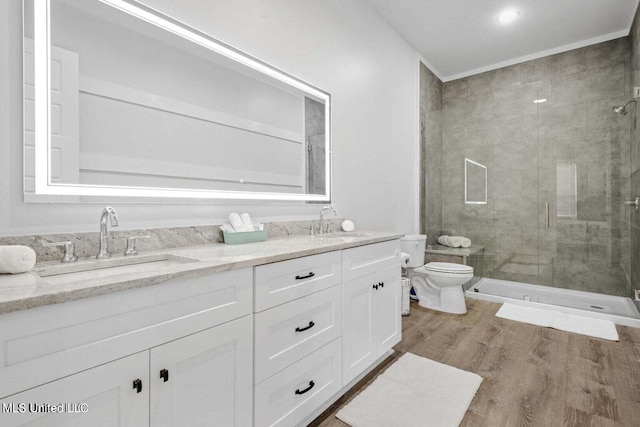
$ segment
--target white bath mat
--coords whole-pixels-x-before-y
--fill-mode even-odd
[[[454,427],[459,425],[482,381],[479,375],[436,362],[407,352],[401,357],[371,384],[336,414],[339,419],[353,427]]]
[[[518,321],[535,325],[542,326],[589,336],[615,341],[619,341],[619,337],[614,323],[610,321],[606,320],[564,313],[558,311],[547,309],[543,309],[527,306],[504,303],[495,315],[498,317]]]

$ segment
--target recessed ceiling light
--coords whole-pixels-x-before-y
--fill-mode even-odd
[[[541,99],[537,99],[532,102],[534,103],[543,103],[547,101],[547,99],[545,98],[539,98]]]
[[[510,23],[514,21],[518,18],[519,14],[519,12],[515,10],[505,10],[499,15],[498,20],[499,23],[506,24]]]

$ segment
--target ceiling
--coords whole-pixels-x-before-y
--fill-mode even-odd
[[[431,70],[444,82],[482,72],[628,35],[639,0],[365,0],[406,40],[420,53]],[[498,17],[505,9],[513,9],[519,12],[518,19],[506,25],[498,22]]]

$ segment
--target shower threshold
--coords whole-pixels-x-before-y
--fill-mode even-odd
[[[640,328],[640,313],[634,303],[630,298],[566,289],[487,278],[482,278],[465,292],[466,297],[495,302],[506,302],[522,305],[531,305],[541,308],[546,308],[567,313],[602,319],[610,320],[617,324]]]

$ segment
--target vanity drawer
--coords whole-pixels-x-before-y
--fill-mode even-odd
[[[341,339],[338,338],[283,371],[254,387],[254,426],[296,426],[342,388],[341,355]]]
[[[347,281],[370,274],[388,267],[400,265],[400,240],[393,240],[387,242],[377,243],[343,250],[343,283]]]
[[[335,286],[330,288],[259,313],[254,316],[255,379],[254,383],[260,383],[274,374],[340,336],[342,331],[342,302],[340,286]]]
[[[252,298],[252,269],[246,268],[197,277],[174,279],[161,284],[77,300],[61,304],[49,305],[0,315],[0,373],[0,398],[116,359],[121,358],[243,316],[251,314]]]
[[[254,267],[254,279],[255,313],[333,286],[341,283],[341,255],[339,251],[325,253],[269,264]]]

